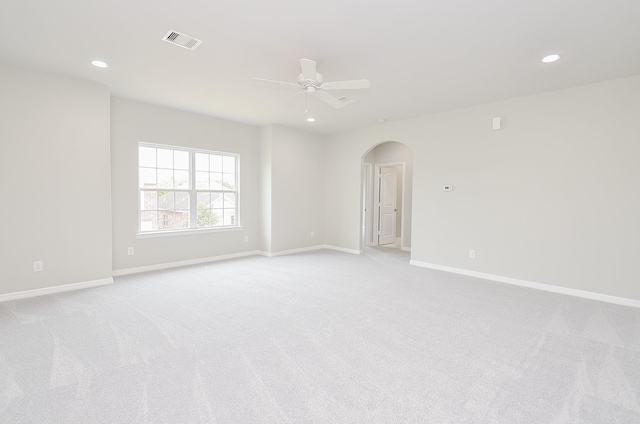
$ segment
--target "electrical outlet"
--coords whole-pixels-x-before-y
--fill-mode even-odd
[[[476,255],[476,254],[475,250],[469,250],[469,257],[473,259],[475,259]]]
[[[127,252],[129,256],[134,255],[134,247],[129,247]]]
[[[43,262],[41,261],[35,261],[33,264],[33,271],[35,272],[39,272],[43,271]]]
[[[244,242],[248,242],[249,241],[249,237],[248,236],[244,236]]]
[[[312,231],[311,234],[311,238],[314,238],[315,236],[315,232]]]

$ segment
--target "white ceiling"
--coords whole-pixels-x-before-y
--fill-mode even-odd
[[[640,0],[461,0],[437,1],[327,0],[315,2],[300,0],[0,0],[0,61],[41,67],[107,85],[112,94],[257,125],[277,123],[321,133],[333,133],[375,124],[382,118],[394,120],[621,77],[640,74]],[[296,82],[301,57],[315,60],[326,81],[368,78],[373,86],[369,90],[338,92],[357,101],[336,111],[317,98],[309,98],[309,112],[318,119],[314,124],[305,121],[304,96],[251,83],[253,77]],[[171,29],[205,41],[193,52],[160,40]],[[553,64],[540,64],[541,57],[556,51],[564,58]],[[111,65],[109,69],[97,69],[88,63],[98,57]]]

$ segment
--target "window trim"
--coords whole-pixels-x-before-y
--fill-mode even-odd
[[[241,220],[240,181],[240,153],[226,152],[174,145],[144,142],[138,142],[136,155],[137,181],[137,227],[136,238],[141,238],[195,234],[234,231],[243,229]],[[174,229],[142,231],[141,226],[142,222],[141,217],[141,193],[144,189],[140,187],[140,147],[146,147],[186,151],[189,155],[189,189],[180,188],[168,189],[171,191],[188,191],[190,204],[189,213],[189,218],[190,224],[197,225],[197,195],[199,191],[196,187],[196,176],[195,161],[196,153],[230,156],[235,158],[235,188],[233,191],[217,190],[201,190],[206,192],[235,193],[235,224],[231,225],[224,225],[212,227],[194,227]],[[159,190],[162,188],[157,187],[151,190]]]

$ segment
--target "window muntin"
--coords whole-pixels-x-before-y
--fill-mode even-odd
[[[184,148],[145,144],[140,143],[139,148],[139,233],[239,226],[238,215],[238,154],[215,152]]]

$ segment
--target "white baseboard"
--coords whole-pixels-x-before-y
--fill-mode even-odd
[[[312,246],[301,248],[287,250],[274,252],[270,252],[260,251],[259,254],[268,257],[272,257],[292,254],[323,249],[333,250],[353,254],[361,254],[363,251],[353,249],[349,249],[330,245],[315,245],[317,246]]]
[[[84,282],[80,282],[37,289],[16,292],[0,295],[0,302],[2,302],[39,296],[83,289],[105,285],[113,283],[113,278],[109,278],[105,279],[95,280]]]
[[[300,248],[286,250],[274,252],[270,252],[260,251],[259,254],[263,256],[269,257],[273,257],[286,255],[304,252],[322,249],[324,247],[321,245],[317,245],[315,246],[311,246]]]
[[[463,269],[440,265],[414,260],[410,260],[411,265],[438,270],[474,277],[509,284],[546,291],[573,296],[610,303],[633,307],[640,308],[640,300],[630,299],[575,289],[529,281]]]
[[[112,271],[112,276],[121,276],[138,273],[165,269],[199,264],[244,257],[258,255],[260,251],[246,251],[248,252],[243,252],[196,259],[172,262],[146,266],[117,270]]]
[[[360,254],[361,251],[326,245],[316,245],[307,247],[274,252],[257,251],[257,250],[217,256],[159,264],[132,268],[115,270],[111,273],[114,277],[132,274],[166,269],[212,262],[243,257],[258,255],[269,257],[273,257],[323,249],[328,249],[351,253]]]
[[[323,245],[322,247],[325,249],[333,250],[347,253],[356,254],[362,254],[362,250],[352,249],[329,245]]]
[[[411,247],[403,247],[405,246],[401,247],[402,252],[403,251],[407,251],[409,252],[411,251]]]

